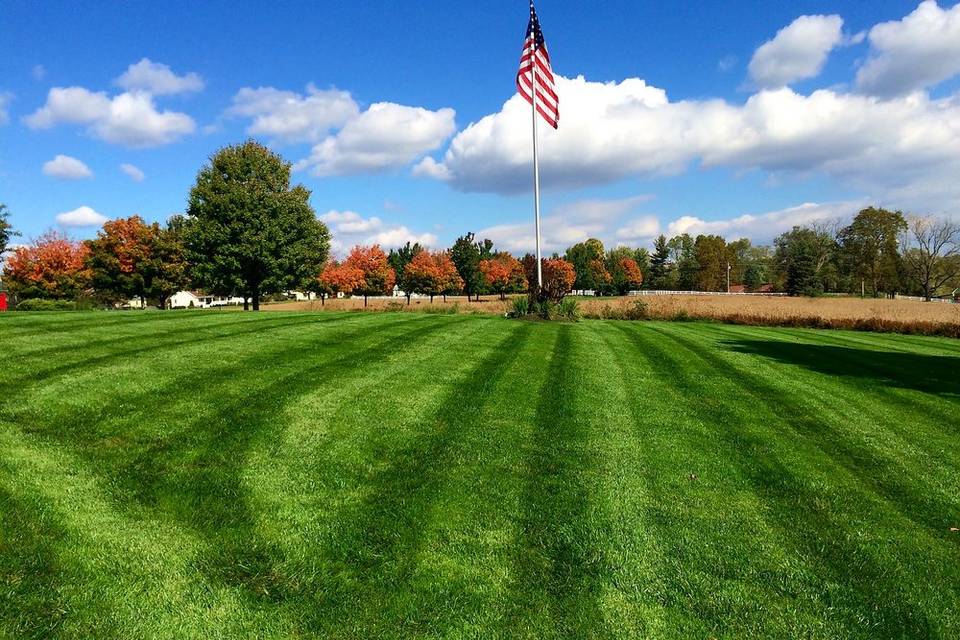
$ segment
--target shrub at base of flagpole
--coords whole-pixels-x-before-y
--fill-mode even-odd
[[[548,300],[535,301],[532,296],[516,298],[513,301],[512,310],[506,314],[510,318],[538,318],[544,320],[558,320],[579,321],[582,317],[579,302],[572,298],[566,298],[559,303]]]

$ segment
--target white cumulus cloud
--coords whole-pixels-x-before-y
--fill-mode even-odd
[[[721,100],[670,101],[664,91],[636,78],[606,83],[557,77],[557,85],[565,111],[560,130],[542,129],[540,144],[541,179],[545,189],[576,188],[605,183],[631,176],[648,177],[681,173],[693,164],[799,175],[819,174],[838,179],[843,184],[880,196],[927,179],[937,182],[951,199],[941,205],[960,204],[960,96],[933,100],[922,92],[890,100],[824,89],[805,96],[788,88],[760,91],[738,106]],[[530,190],[532,154],[529,139],[529,105],[516,94],[497,112],[469,125],[454,137],[441,160],[424,160],[414,173],[444,180],[457,190],[508,193]]]
[[[86,125],[88,133],[107,142],[132,147],[149,147],[171,143],[188,134],[193,133],[196,127],[195,122],[187,114],[164,110],[158,110],[151,95],[144,92],[123,93],[111,98],[104,92],[93,92],[81,87],[50,88],[45,105],[25,118],[26,125],[35,129],[50,128],[60,124],[71,124]]]
[[[871,48],[870,56],[857,73],[856,83],[859,90],[865,93],[886,97],[893,97],[935,85],[960,73],[960,3],[947,10],[940,8],[935,0],[925,0],[911,13],[901,20],[878,24],[871,29],[868,36]]]
[[[363,113],[347,122],[339,132],[326,138],[312,148],[311,155],[295,164],[297,170],[308,170],[318,176],[371,173],[403,166],[439,147],[455,131],[454,110],[445,108],[434,111],[423,108],[383,102],[373,104]]]
[[[799,17],[786,27],[780,30],[773,39],[760,46],[755,52],[749,64],[749,74],[756,85],[765,88],[779,88],[800,80],[817,76],[822,69],[831,50],[843,42],[842,28],[843,22],[842,17],[835,15],[805,15]]]
[[[768,244],[778,235],[796,226],[850,220],[856,212],[868,205],[867,201],[848,201],[804,204],[786,209],[738,216],[707,221],[695,216],[686,215],[664,222],[654,214],[626,215],[635,208],[625,204],[631,199],[609,201],[611,215],[593,217],[588,215],[570,216],[570,211],[590,211],[590,201],[582,201],[559,207],[543,218],[541,228],[542,251],[562,253],[571,245],[589,238],[598,238],[609,248],[619,245],[635,247],[650,247],[655,237],[662,233],[669,237],[685,233],[695,236],[701,234],[718,234],[730,240],[745,237],[757,243]],[[491,238],[497,247],[517,254],[534,251],[535,246],[534,223],[531,215],[530,219],[487,227],[476,233],[478,238]]]
[[[613,240],[613,230],[620,218],[634,210],[641,204],[651,200],[651,196],[641,195],[627,198],[605,200],[599,199],[579,200],[555,207],[541,219],[541,247],[544,252],[562,252],[569,246],[592,237],[608,240]],[[482,229],[475,234],[479,239],[488,238],[494,242],[497,248],[519,254],[535,250],[535,230],[532,217],[528,220],[514,223],[500,224]],[[628,222],[625,228],[633,224]],[[619,236],[621,240],[627,237]]]
[[[145,176],[144,172],[133,164],[125,163],[120,165],[120,170],[135,182],[141,182],[144,180]]]
[[[126,71],[114,81],[116,85],[129,91],[142,91],[155,95],[170,95],[182,93],[201,91],[204,87],[204,81],[198,74],[191,72],[181,76],[174,73],[167,65],[153,62],[147,58],[143,58],[139,62],[130,65]]]
[[[732,218],[706,221],[694,216],[682,216],[670,222],[667,226],[666,235],[670,237],[685,233],[695,236],[701,234],[711,234],[723,236],[729,240],[745,237],[759,243],[769,243],[778,235],[796,226],[833,222],[837,220],[844,221],[851,219],[856,212],[868,205],[867,201],[845,201],[828,203],[807,203],[786,209],[758,214],[745,214]]]
[[[348,210],[344,211],[331,210],[319,216],[320,220],[326,223],[330,229],[332,237],[331,246],[333,253],[341,257],[346,255],[352,246],[380,244],[385,250],[401,246],[407,242],[418,243],[426,247],[432,247],[438,244],[437,236],[430,233],[417,233],[411,230],[407,226],[387,223],[377,217],[365,218],[356,212]]]
[[[359,107],[348,92],[335,89],[321,90],[310,84],[304,95],[271,87],[243,88],[234,96],[232,105],[226,115],[251,118],[252,121],[245,131],[251,135],[263,135],[285,143],[318,142],[327,136],[332,129],[338,128],[359,115]]]
[[[618,240],[627,241],[648,240],[656,236],[660,233],[660,223],[656,216],[649,215],[631,220],[628,223],[616,230],[615,236]]]
[[[74,210],[61,213],[56,216],[56,222],[63,227],[81,227],[100,226],[109,219],[88,206],[82,206]]]
[[[86,164],[79,160],[70,156],[58,154],[55,158],[44,163],[42,169],[43,174],[48,176],[66,180],[75,180],[93,177],[93,173]]]

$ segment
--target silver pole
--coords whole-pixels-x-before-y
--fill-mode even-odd
[[[542,285],[542,276],[540,230],[540,188],[538,158],[537,139],[538,124],[537,119],[537,91],[536,68],[536,42],[534,42],[534,51],[531,60],[532,109],[533,131],[533,156],[534,178],[535,222],[537,278],[538,296]]]

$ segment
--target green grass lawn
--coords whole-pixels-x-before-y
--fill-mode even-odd
[[[264,314],[172,313],[0,314],[0,638],[633,638],[957,638],[960,634],[960,534],[949,529],[960,526],[960,340],[685,323],[591,321],[544,324],[481,316],[392,313]]]

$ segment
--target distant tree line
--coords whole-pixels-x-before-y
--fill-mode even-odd
[[[571,246],[566,252],[566,259],[574,265],[576,274],[575,288],[593,290],[601,294],[622,294],[625,288],[640,288],[626,276],[630,258],[644,275],[643,288],[658,290],[725,291],[728,285],[750,291],[767,290],[814,297],[829,292],[867,295],[873,297],[901,294],[930,297],[950,294],[960,286],[960,225],[946,218],[910,216],[905,218],[902,212],[870,207],[860,211],[848,226],[833,222],[798,226],[776,237],[772,246],[755,246],[746,237],[729,242],[719,235],[697,235],[681,234],[668,239],[664,234],[655,239],[652,253],[644,248],[632,249],[620,247],[605,252],[600,240],[592,239]]]
[[[290,164],[264,146],[251,141],[219,150],[200,171],[190,192],[186,214],[173,216],[166,224],[148,223],[138,216],[107,221],[92,240],[74,241],[54,231],[10,252],[3,271],[5,286],[21,299],[75,300],[84,296],[106,306],[134,300],[164,308],[171,295],[184,288],[200,289],[210,294],[243,297],[245,308],[258,309],[262,300],[292,290],[316,292],[324,302],[329,295],[384,296],[399,288],[408,297],[462,295],[474,298],[532,292],[539,298],[558,301],[571,290],[618,296],[639,289],[725,291],[728,286],[812,296],[833,292],[881,296],[899,292],[930,297],[947,294],[960,286],[960,227],[949,219],[906,217],[900,212],[870,207],[859,212],[848,226],[821,223],[792,229],[776,238],[771,246],[754,246],[747,238],[729,242],[719,235],[657,237],[651,250],[621,246],[607,250],[597,238],[580,242],[542,261],[543,287],[536,289],[536,259],[530,253],[518,258],[469,232],[458,238],[449,249],[434,251],[409,242],[386,253],[378,246],[354,246],[342,261],[330,256],[330,232],[309,204],[310,192],[301,185],[290,185]],[[9,222],[9,210],[0,204],[0,256],[16,234]]]

